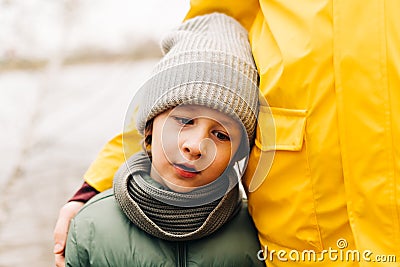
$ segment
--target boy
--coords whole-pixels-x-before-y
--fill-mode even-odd
[[[66,250],[66,266],[265,266],[256,256],[260,248],[256,231],[241,197],[238,184],[239,180],[233,167],[236,162],[246,158],[254,137],[258,111],[257,71],[252,58],[246,30],[237,22],[225,15],[215,13],[184,22],[180,29],[164,39],[163,44],[165,55],[153,71],[153,75],[140,91],[139,105],[131,107],[137,129],[144,137],[145,152],[138,153],[129,158],[115,175],[113,190],[99,194],[86,204],[71,223]],[[129,141],[125,145],[129,151]]]

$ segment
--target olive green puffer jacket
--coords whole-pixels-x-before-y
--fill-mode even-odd
[[[260,249],[256,231],[247,211],[247,205],[245,201],[239,213],[229,222],[211,235],[201,239],[182,242],[174,242],[158,239],[137,228],[125,215],[119,207],[111,189],[94,197],[84,206],[71,223],[66,249],[66,266],[97,266],[101,267],[112,266],[135,266],[146,267],[161,266],[165,267],[186,266],[210,266],[221,267],[266,266],[257,257],[257,253]]]

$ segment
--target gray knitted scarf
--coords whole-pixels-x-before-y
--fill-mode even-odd
[[[151,163],[148,157],[145,153],[138,153],[131,157],[119,169],[114,178],[114,195],[122,210],[131,221],[140,228],[149,234],[159,238],[171,241],[181,241],[198,239],[213,233],[235,215],[239,209],[241,202],[241,196],[237,182],[236,172],[232,169],[212,183],[187,193],[180,193],[154,186],[149,181],[143,178],[150,173]]]

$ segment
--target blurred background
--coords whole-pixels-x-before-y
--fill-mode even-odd
[[[161,55],[159,42],[163,35],[182,21],[189,7],[188,1],[136,0],[66,0],[62,1],[40,0],[0,0],[0,267],[39,266],[53,266],[53,230],[60,208],[82,183],[82,175],[105,143],[116,134],[122,131],[125,112],[135,92],[149,75],[150,71]]]

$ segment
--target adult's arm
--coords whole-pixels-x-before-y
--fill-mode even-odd
[[[124,134],[120,133],[109,141],[103,148],[84,175],[85,182],[98,191],[101,192],[112,187],[113,176],[120,166],[124,163],[125,159],[129,157],[135,153],[140,151],[141,149],[142,136],[135,130]]]

